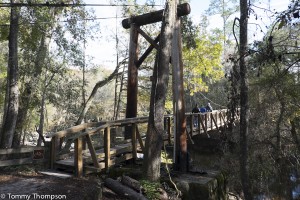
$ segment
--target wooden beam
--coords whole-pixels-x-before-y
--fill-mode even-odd
[[[198,134],[201,134],[201,123],[200,125],[201,117],[200,119],[201,113],[196,114],[198,115],[198,125],[197,123],[198,127]]]
[[[83,173],[83,165],[82,148],[82,138],[80,137],[75,140],[75,147],[74,151],[75,155],[74,156],[75,172],[77,177],[82,177]]]
[[[208,127],[208,113],[206,112],[204,116],[204,121],[206,129],[207,130],[206,133],[207,135]]]
[[[194,122],[194,116],[193,113],[190,117],[190,132],[191,138],[193,136]]]
[[[216,127],[217,131],[219,131],[218,125],[216,119],[214,119],[214,117],[212,113],[211,112],[211,117],[212,123],[213,121]],[[211,129],[213,129],[213,124],[211,124]]]
[[[88,145],[89,150],[91,155],[92,161],[93,159],[93,164],[94,166],[99,168],[100,167],[98,162],[96,152],[92,143],[92,141],[90,135],[86,135],[86,141]]]
[[[153,44],[152,46],[151,44],[144,53],[139,59],[136,63],[137,68],[141,67],[140,66],[151,52],[154,48]],[[154,43],[158,43],[160,38],[160,34],[155,38]]]
[[[132,24],[138,25],[136,26],[141,26],[145,25],[162,21],[163,17],[164,10],[158,10],[160,11],[156,11],[148,13],[141,15],[135,16],[122,20],[122,24],[123,28],[127,29],[131,27],[129,26]],[[188,3],[184,3],[177,6],[177,16],[179,17],[184,16],[190,14],[191,11],[190,6]]]
[[[29,158],[22,158],[18,159],[6,160],[1,160],[0,165],[0,167],[15,165],[19,165],[31,163],[33,162],[32,158],[31,157]]]
[[[151,37],[146,34],[148,33],[146,33],[138,27],[136,27],[136,28],[141,35],[153,46],[155,47],[158,51],[159,47],[157,44],[158,43],[154,41]]]
[[[46,138],[50,138],[56,136],[58,138],[60,138],[66,136],[70,134],[73,134],[88,128],[91,127],[96,127],[101,125],[105,123],[106,122],[92,122],[90,123],[86,123],[75,126],[72,127],[65,130],[60,131],[49,135],[47,136],[46,137]]]
[[[133,159],[136,160],[137,156],[137,146],[136,142],[137,138],[136,131],[136,124],[132,124],[131,128],[132,134],[131,143],[132,141],[132,151]]]
[[[205,115],[200,115],[199,118],[201,119],[200,122],[201,125],[203,129],[205,134],[207,134],[207,125],[206,127],[204,122],[203,121],[203,117],[205,121]]]
[[[28,153],[33,152],[35,150],[43,150],[46,148],[44,147],[22,147],[24,148],[10,149],[0,149],[0,155],[13,154]]]
[[[228,127],[227,123],[224,117],[222,112],[220,112],[220,116],[221,122],[223,119],[223,125],[226,127]]]
[[[145,149],[144,144],[139,131],[138,126],[136,126],[136,135],[138,140],[143,153],[145,153]]]
[[[56,137],[54,137],[56,136],[52,137],[51,142],[51,148],[50,152],[51,150],[50,157],[50,168],[53,169],[54,169],[54,164],[56,160]]]
[[[111,155],[110,154],[110,127],[107,127],[104,132],[104,145],[105,161],[105,168],[106,172],[108,172],[110,164]]]

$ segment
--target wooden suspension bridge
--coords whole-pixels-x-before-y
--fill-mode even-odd
[[[163,21],[162,25],[171,24],[175,25],[171,32],[173,32],[172,41],[167,41],[173,45],[171,51],[164,47],[163,43],[167,44],[165,40],[170,40],[171,37],[164,37],[165,32],[160,33],[154,40],[141,29],[142,26],[164,20],[164,10],[157,11],[125,19],[122,22],[123,27],[130,30],[129,56],[127,80],[127,88],[126,119],[111,121],[87,123],[75,126],[51,135],[51,168],[62,167],[73,169],[77,176],[82,176],[84,172],[106,170],[110,167],[126,160],[136,160],[139,153],[143,154],[145,150],[144,143],[144,139],[146,135],[146,126],[149,117],[137,117],[138,77],[138,70],[140,66],[153,49],[163,52],[162,48],[170,52],[161,64],[163,66],[171,61],[172,67],[174,114],[164,116],[165,123],[164,140],[170,144],[173,142],[175,155],[173,161],[176,168],[183,172],[187,170],[186,167],[188,162],[187,157],[187,142],[185,138],[189,138],[187,135],[193,136],[195,134],[208,134],[209,131],[218,130],[222,127],[226,127],[228,121],[227,110],[221,110],[199,114],[185,113],[184,102],[182,49],[179,17],[190,14],[190,7],[188,3],[179,5],[174,10],[176,15],[175,20]],[[139,57],[138,39],[139,35],[143,36],[150,44],[147,50]],[[124,137],[121,143],[116,141],[116,131],[121,129]],[[74,147],[72,152],[62,153],[69,149],[63,146],[67,139],[67,144],[73,143]],[[198,120],[197,127],[194,127],[194,122],[196,118]],[[92,139],[98,136],[98,140]],[[157,74],[161,73],[158,69]]]
[[[136,117],[112,121],[94,122],[81,124],[53,134],[47,137],[51,137],[51,152],[50,161],[52,169],[64,167],[73,171],[79,177],[86,173],[104,170],[108,170],[110,167],[127,160],[131,160],[135,161],[138,157],[138,153],[142,154],[145,150],[144,143],[145,133],[141,133],[139,127],[144,127],[148,122],[148,117]],[[188,133],[191,137],[197,134],[209,134],[210,131],[214,130],[218,130],[228,125],[228,113],[226,109],[203,113],[187,113],[186,116],[188,124],[187,129]],[[172,115],[165,115],[165,128],[164,141],[172,145],[174,136],[173,132],[174,128],[173,117]],[[130,127],[132,139],[116,142],[116,136],[115,131],[129,126]],[[65,139],[72,140],[74,147],[70,152],[64,154],[60,153],[61,145]],[[99,136],[100,140],[93,140],[93,136]],[[197,127],[194,127],[195,119],[198,120]]]

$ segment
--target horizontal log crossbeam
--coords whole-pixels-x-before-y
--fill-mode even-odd
[[[127,29],[131,27],[129,26],[132,24],[138,25],[136,26],[141,26],[158,22],[162,21],[163,17],[164,10],[158,10],[160,11],[156,11],[144,14],[143,15],[133,16],[129,18],[122,20],[122,24],[123,28]],[[184,3],[177,6],[177,16],[179,17],[187,15],[191,12],[190,6],[188,3]]]

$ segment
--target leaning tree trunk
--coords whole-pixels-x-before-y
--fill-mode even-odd
[[[96,94],[99,88],[103,87],[104,86],[110,82],[114,77],[118,75],[118,71],[119,67],[118,65],[115,69],[108,77],[103,80],[96,83],[89,97],[85,103],[84,107],[83,107],[81,112],[76,123],[76,124],[80,125],[79,124],[83,123],[83,121],[85,117],[87,112],[92,104]],[[66,143],[61,153],[68,152],[71,146],[73,141],[67,139]]]
[[[160,46],[156,62],[155,63],[153,74],[153,79],[151,92],[150,109],[149,119],[148,126],[147,135],[145,145],[145,152],[144,161],[143,165],[145,174],[149,180],[155,181],[159,179],[160,176],[161,150],[163,143],[163,136],[164,127],[163,120],[164,122],[165,101],[167,92],[167,88],[169,79],[169,66],[171,51],[172,32],[175,19],[175,1],[168,0],[166,4],[164,20],[162,22],[161,34],[160,43],[159,41]]]
[[[99,88],[103,87],[104,86],[110,82],[118,73],[119,66],[117,66],[113,72],[106,78],[103,80],[96,83],[87,101],[86,101],[84,106],[80,114],[76,124],[80,124],[82,123],[84,118],[86,114],[93,102],[95,96]]]
[[[240,123],[240,176],[243,190],[246,200],[251,200],[253,199],[251,190],[251,186],[249,177],[248,154],[248,137],[249,127],[248,129],[249,123],[249,104],[248,91],[247,72],[247,68],[245,58],[247,54],[247,46],[248,42],[247,39],[248,9],[247,0],[240,0],[240,46],[239,50],[240,62],[239,61],[240,67],[240,79],[241,83],[240,88],[240,104],[241,108]]]
[[[38,132],[39,136],[37,143],[37,146],[41,146],[42,142],[42,140],[45,144],[45,140],[43,136],[44,129],[45,113],[45,102],[46,96],[46,92],[44,89],[42,96],[41,102],[40,115],[39,126],[37,130],[36,131]]]
[[[11,148],[17,120],[19,102],[18,101],[19,94],[18,81],[18,43],[19,21],[19,7],[11,7],[10,23],[9,44],[9,50],[7,74],[7,82],[6,99],[4,113],[3,123],[1,133],[1,139],[0,148]],[[15,3],[12,0],[11,3]]]

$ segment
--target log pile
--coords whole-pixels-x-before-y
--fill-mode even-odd
[[[124,176],[120,177],[116,180],[115,180],[111,178],[107,178],[104,183],[104,186],[111,190],[112,191],[120,197],[132,200],[148,200],[145,196],[146,192],[147,192],[145,188],[144,189],[140,182],[128,176],[122,175]],[[163,189],[164,187],[162,188],[157,188],[157,192],[159,200],[166,200],[171,199],[165,189]]]
[[[114,192],[121,197],[134,200],[147,200],[147,199],[143,194],[144,190],[141,185],[137,180],[131,178],[131,177],[122,175],[121,181],[120,181],[109,178],[106,179],[104,183],[105,186]]]

